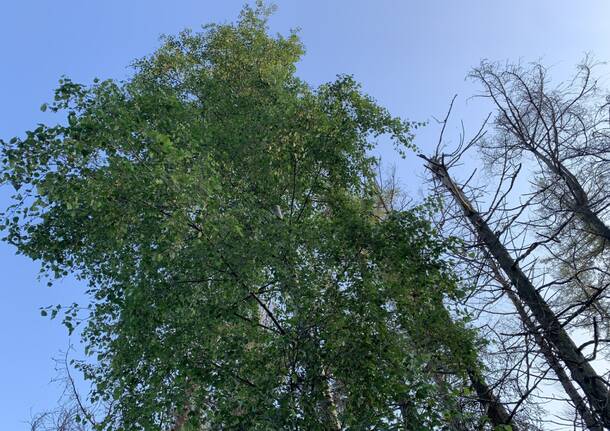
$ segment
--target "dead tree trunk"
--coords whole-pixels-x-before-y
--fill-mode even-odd
[[[587,428],[591,431],[603,431],[601,421],[589,408],[586,402],[572,383],[564,368],[554,352],[551,345],[547,341],[540,332],[535,323],[528,314],[522,302],[514,291],[510,283],[501,273],[495,262],[490,258],[489,264],[493,277],[501,286],[514,306],[520,318],[528,332],[532,335],[547,363],[555,374],[564,390],[574,405],[576,410],[585,423]]]
[[[511,281],[520,299],[532,312],[542,329],[541,333],[555,349],[560,359],[565,363],[573,378],[580,386],[592,406],[606,427],[610,427],[610,406],[608,402],[608,388],[606,383],[596,372],[565,330],[551,308],[519,266],[480,214],[473,207],[460,188],[452,180],[442,159],[438,157],[428,158],[421,156],[428,162],[427,167],[438,181],[446,188],[460,207],[471,224],[478,237],[484,244],[488,252],[497,262],[499,266]]]
[[[601,220],[598,214],[594,212],[591,208],[589,197],[576,176],[558,160],[554,161],[545,156],[539,151],[533,149],[529,150],[544,164],[548,167],[548,169],[563,180],[571,195],[569,208],[584,225],[589,229],[590,233],[603,239],[610,242],[610,227]]]
[[[493,391],[487,384],[478,370],[468,369],[468,374],[472,387],[477,394],[478,400],[485,408],[486,414],[494,427],[505,425],[510,425],[513,431],[518,431],[519,429],[514,423],[511,415]]]

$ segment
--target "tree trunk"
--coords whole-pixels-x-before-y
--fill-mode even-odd
[[[573,403],[578,413],[585,423],[587,428],[592,431],[603,431],[600,419],[595,416],[590,410],[586,402],[574,386],[552,349],[552,347],[544,338],[526,311],[522,302],[513,290],[510,284],[501,273],[494,261],[490,257],[490,266],[495,279],[500,284],[515,307],[520,318],[528,332],[532,334],[540,350],[546,361],[557,377],[562,387]]]
[[[610,407],[608,403],[608,388],[603,380],[595,371],[589,362],[584,356],[564,329],[553,311],[498,238],[482,217],[472,206],[462,191],[453,181],[449,175],[442,159],[436,158],[430,159],[424,158],[428,162],[427,167],[433,174],[446,188],[461,208],[490,255],[494,258],[515,287],[520,300],[530,309],[542,328],[542,334],[554,347],[559,357],[566,365],[570,371],[573,379],[577,382],[585,394],[590,403],[602,420],[605,426],[610,427]]]
[[[510,425],[513,431],[518,431],[519,429],[513,422],[512,418],[504,406],[485,381],[478,370],[469,369],[467,372],[473,388],[477,394],[479,402],[484,406],[487,415],[491,423],[495,427],[503,425]]]
[[[535,157],[542,161],[549,169],[553,173],[563,179],[571,194],[573,200],[570,205],[570,209],[589,230],[592,234],[604,239],[606,241],[610,241],[610,229],[591,208],[589,198],[587,194],[576,177],[559,161],[554,162],[540,152],[539,151],[531,150]]]
[[[322,409],[325,421],[327,425],[327,429],[330,431],[341,431],[341,424],[340,422],[334,395],[329,381],[329,378],[326,372],[323,372],[322,374],[324,389],[323,387],[324,397]]]

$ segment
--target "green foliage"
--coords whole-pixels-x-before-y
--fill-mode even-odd
[[[44,271],[59,277],[73,273],[89,282],[92,303],[82,335],[91,361],[80,366],[95,386],[90,399],[114,403],[100,429],[164,429],[186,410],[190,429],[332,429],[332,409],[345,429],[393,429],[407,421],[413,429],[434,429],[455,412],[451,400],[462,390],[463,368],[475,362],[470,333],[450,319],[443,300],[461,295],[460,286],[442,258],[446,248],[425,218],[425,209],[377,214],[376,160],[369,155],[376,137],[388,136],[401,151],[412,147],[412,124],[393,117],[364,94],[349,75],[314,90],[293,75],[303,48],[296,35],[269,37],[264,10],[246,8],[235,25],[208,26],[200,33],[186,32],[167,38],[153,55],[135,62],[135,75],[127,82],[99,81],[87,87],[63,78],[48,110],[67,113],[66,125],[39,126],[22,138],[4,142],[4,180],[15,186],[14,203],[3,215],[8,240],[24,254],[41,262]],[[439,371],[454,377],[441,386],[432,377]],[[70,329],[79,319],[68,313]]]

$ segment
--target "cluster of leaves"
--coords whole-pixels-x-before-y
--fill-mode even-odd
[[[465,368],[475,363],[472,335],[452,319],[443,301],[461,295],[460,286],[442,258],[448,244],[439,239],[419,209],[379,214],[375,170],[377,161],[369,155],[375,137],[386,135],[402,149],[412,148],[412,124],[393,117],[363,93],[348,75],[314,90],[293,75],[303,49],[296,35],[269,37],[264,8],[253,9],[246,8],[235,25],[208,26],[201,32],[166,38],[156,54],[135,62],[135,73],[128,82],[102,81],[86,87],[64,78],[48,110],[67,113],[67,124],[38,127],[24,138],[2,143],[4,180],[15,186],[14,203],[3,215],[8,240],[22,253],[41,262],[44,271],[59,277],[72,272],[89,282],[92,303],[82,333],[91,360],[80,366],[94,385],[90,399],[111,403],[109,414],[98,425],[100,429],[166,429],[176,422],[198,429],[391,429],[408,422],[410,429],[433,429],[457,414],[454,400],[464,389]]]

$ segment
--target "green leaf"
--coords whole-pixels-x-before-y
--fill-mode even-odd
[[[93,385],[91,400],[117,400],[112,429],[162,429],[162,418],[174,417],[176,408],[210,399],[214,404],[206,429],[329,429],[328,390],[341,391],[340,421],[349,429],[384,429],[403,420],[396,404],[410,393],[413,405],[408,418],[416,429],[434,429],[446,411],[460,414],[446,393],[462,394],[464,364],[472,364],[473,336],[452,318],[443,301],[458,295],[459,283],[442,257],[451,244],[438,236],[422,210],[385,211],[379,198],[390,194],[377,185],[378,160],[369,155],[382,135],[403,152],[412,150],[412,123],[393,116],[364,93],[352,77],[342,76],[317,88],[301,80],[295,72],[304,49],[295,34],[284,37],[267,33],[265,9],[260,2],[256,8],[245,8],[238,21],[166,38],[156,53],[135,62],[134,75],[124,82],[105,80],[88,87],[63,79],[56,93],[56,107],[68,115],[68,125],[37,128],[23,141],[1,142],[9,163],[1,168],[4,177],[26,190],[23,196],[13,195],[11,216],[2,216],[11,245],[43,265],[45,274],[57,277],[73,274],[89,283],[90,302],[83,317],[75,304],[65,310],[63,323],[71,334],[80,321],[84,346],[95,365],[83,368]],[[432,370],[441,366],[453,375],[448,390],[433,383]],[[33,202],[39,215],[25,214]],[[53,318],[60,308],[51,308]]]

